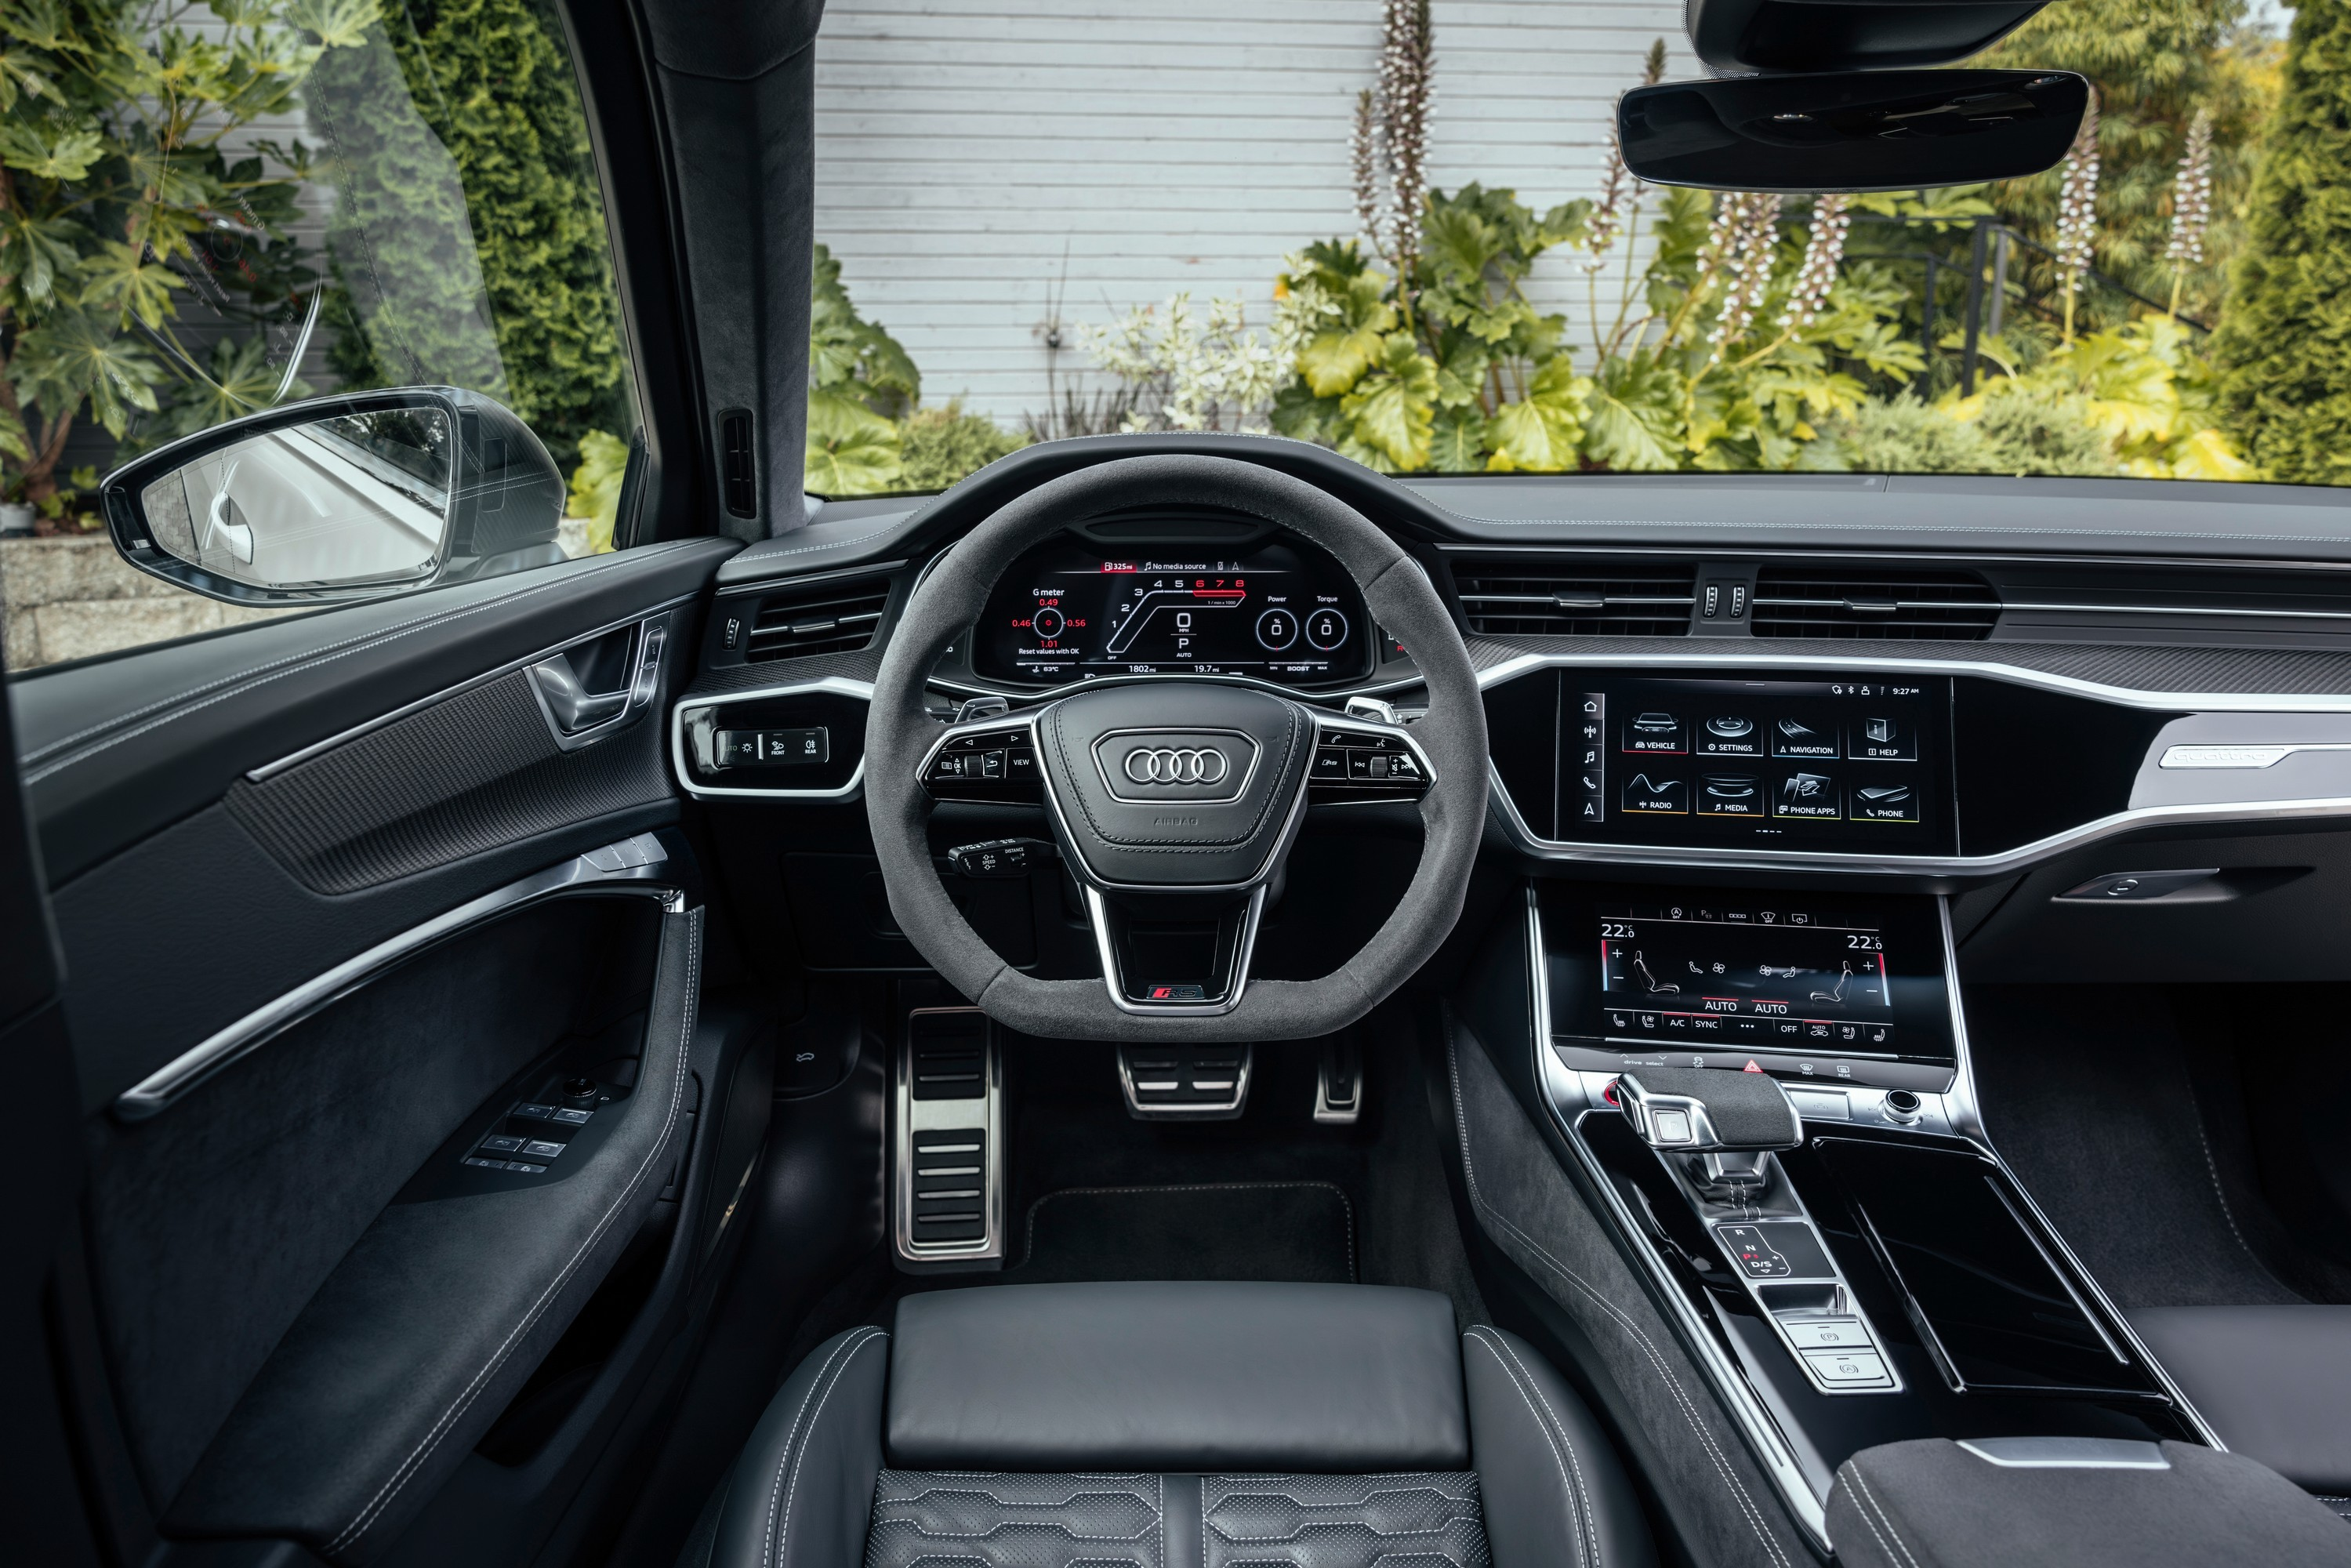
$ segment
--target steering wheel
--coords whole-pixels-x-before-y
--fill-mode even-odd
[[[1166,455],[1115,459],[1055,478],[1006,504],[960,540],[911,596],[881,664],[868,719],[865,800],[891,908],[901,929],[943,977],[993,1019],[1031,1035],[1122,1041],[1252,1041],[1327,1035],[1364,1016],[1433,956],[1458,920],[1483,827],[1489,750],[1480,694],[1468,652],[1444,603],[1418,565],[1353,507],[1298,478],[1237,458]],[[944,727],[925,709],[925,681],[943,652],[977,622],[998,577],[1026,550],[1077,521],[1140,503],[1225,508],[1258,517],[1317,543],[1340,561],[1361,589],[1375,622],[1409,648],[1430,693],[1428,715],[1405,730],[1314,709],[1301,701],[1238,682],[1156,677],[1106,683],[1003,716]],[[969,925],[943,889],[927,840],[928,790],[948,748],[984,742],[1040,774],[1058,846],[1085,898],[1103,964],[1102,980],[1040,980],[1007,965]],[[1249,980],[1259,917],[1278,889],[1314,773],[1347,748],[1387,756],[1382,772],[1417,794],[1425,837],[1416,873],[1395,911],[1355,956],[1318,981]],[[1154,971],[1170,931],[1188,936],[1192,954],[1214,953],[1207,972],[1170,985]]]

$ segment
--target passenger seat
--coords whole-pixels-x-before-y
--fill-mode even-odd
[[[1450,1301],[1429,1291],[1364,1286],[1189,1281],[982,1287],[914,1295],[900,1302],[894,1332],[862,1326],[836,1336],[808,1356],[774,1399],[734,1471],[722,1504],[687,1550],[693,1568],[1224,1568],[1281,1563],[1305,1568],[1646,1568],[1656,1561],[1647,1528],[1616,1455],[1580,1399],[1522,1340],[1489,1326],[1456,1333]]]

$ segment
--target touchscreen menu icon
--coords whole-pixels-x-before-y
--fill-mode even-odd
[[[1762,730],[1753,719],[1741,716],[1717,716],[1705,718],[1698,729],[1696,749],[1698,756],[1736,758],[1761,757],[1765,755]]]
[[[1698,815],[1761,818],[1768,815],[1761,783],[1751,775],[1709,774],[1701,776],[1697,795],[1697,808]]]
[[[1586,826],[1604,822],[1606,812],[1605,736],[1607,726],[1605,694],[1595,692],[1579,693],[1565,758],[1567,787],[1561,809],[1571,825]]]
[[[1782,820],[1836,821],[1843,817],[1841,792],[1832,778],[1813,772],[1795,772],[1781,779],[1775,802],[1775,815]]]
[[[1688,810],[1687,783],[1683,779],[1667,778],[1653,779],[1646,773],[1638,773],[1625,785],[1622,807],[1627,812],[1670,814],[1685,813]]]
[[[1917,792],[1911,785],[1864,785],[1853,790],[1852,817],[1855,821],[1914,823],[1919,821]]]
[[[1833,726],[1816,726],[1792,716],[1783,716],[1775,720],[1771,727],[1772,756],[1779,758],[1835,759],[1840,754],[1838,737]]]
[[[1856,760],[1917,760],[1917,754],[1916,726],[1907,719],[1881,716],[1865,716],[1850,725],[1847,756]]]
[[[1652,710],[1639,712],[1631,716],[1625,727],[1623,747],[1626,752],[1650,754],[1684,754],[1686,749],[1682,722],[1671,713]]]

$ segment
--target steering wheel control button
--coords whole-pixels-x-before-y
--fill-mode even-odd
[[[1296,617],[1287,609],[1270,609],[1259,616],[1256,627],[1257,641],[1267,650],[1276,652],[1286,650],[1295,643],[1299,633],[1299,625]]]
[[[933,798],[978,800],[1037,802],[1041,800],[1037,757],[1029,730],[1021,728],[990,729],[952,735],[941,745],[923,774],[925,786]]]
[[[951,867],[961,876],[980,880],[1021,878],[1051,857],[1051,846],[1038,841],[1023,839],[1002,839],[959,846],[946,852]]]
[[[1784,776],[1779,783],[1774,802],[1774,815],[1781,820],[1836,821],[1843,819],[1842,793],[1834,779],[1824,775],[1803,770]]]
[[[1310,643],[1317,649],[1325,652],[1333,652],[1347,641],[1350,629],[1346,617],[1336,610],[1325,608],[1310,612],[1305,619],[1305,634]]]
[[[1326,729],[1318,747],[1310,779],[1317,788],[1314,798],[1323,800],[1378,799],[1416,800],[1426,790],[1427,773],[1399,727],[1370,727],[1361,730],[1331,727]]]
[[[1165,1046],[1120,1046],[1119,1073],[1129,1114],[1139,1120],[1227,1120],[1238,1117],[1245,1107],[1253,1061],[1253,1048],[1248,1044],[1190,1048]]]

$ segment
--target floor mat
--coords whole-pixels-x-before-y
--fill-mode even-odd
[[[1005,1275],[1008,1283],[1154,1280],[1252,1280],[1304,1282],[1353,1282],[1356,1278],[1354,1216],[1345,1192],[1331,1182],[1290,1181],[1068,1188],[1046,1194],[1029,1206],[1019,1263]]]

